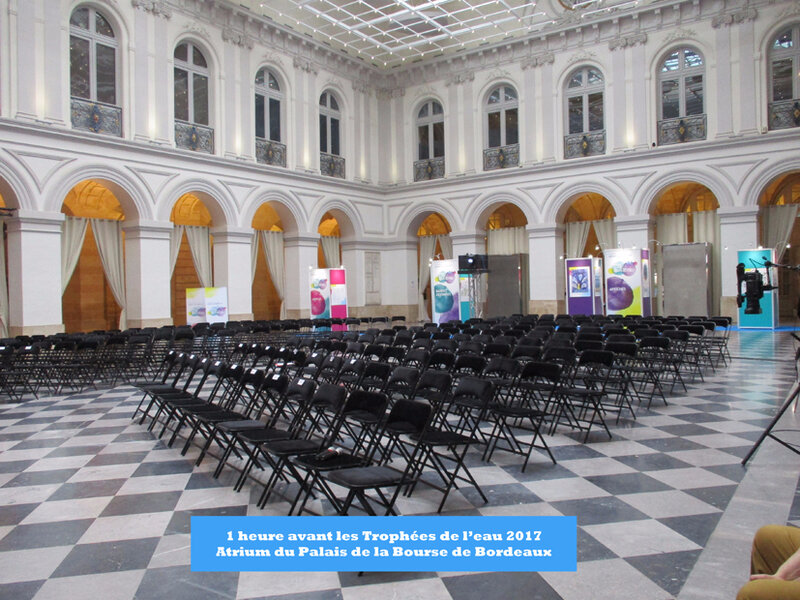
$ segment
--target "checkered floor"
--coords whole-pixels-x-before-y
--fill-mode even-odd
[[[578,515],[578,571],[566,573],[241,573],[191,573],[189,516],[285,514],[287,504],[277,501],[262,511],[254,506],[261,489],[252,484],[239,493],[232,492],[233,471],[228,469],[219,481],[210,476],[215,460],[194,468],[192,452],[183,457],[129,419],[138,399],[128,387],[0,406],[0,599],[213,599],[217,598],[346,599],[386,597],[438,599],[534,598],[603,599],[731,598],[746,579],[751,535],[759,525],[769,522],[800,522],[797,457],[769,439],[745,469],[739,463],[775,412],[794,381],[793,342],[788,333],[742,332],[731,337],[732,365],[690,386],[688,393],[668,397],[669,404],[638,411],[638,419],[613,427],[613,441],[598,433],[586,445],[561,433],[550,440],[558,465],[538,455],[522,474],[519,457],[497,452],[491,463],[482,463],[477,451],[468,464],[490,499],[485,506],[471,488],[452,493],[444,514],[475,515]],[[421,490],[399,504],[404,514],[428,514],[434,510],[440,495]],[[780,426],[795,430],[797,422],[790,410]]]

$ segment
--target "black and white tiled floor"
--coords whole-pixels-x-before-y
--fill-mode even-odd
[[[453,493],[445,506],[445,515],[578,515],[578,571],[566,573],[251,573],[192,573],[189,564],[189,516],[285,514],[286,504],[276,502],[261,512],[254,504],[260,491],[251,486],[235,494],[229,470],[219,481],[212,478],[213,460],[193,468],[194,455],[181,456],[129,419],[137,399],[128,387],[0,406],[0,599],[198,599],[251,598],[328,600],[386,597],[465,600],[503,598],[651,600],[732,598],[748,573],[750,538],[759,525],[771,522],[800,523],[799,458],[769,439],[745,469],[740,462],[784,398],[794,380],[793,342],[787,333],[747,332],[732,335],[733,364],[653,409],[613,429],[614,441],[598,435],[585,445],[561,433],[550,440],[558,465],[536,456],[524,474],[520,472],[518,457],[497,452],[491,463],[482,463],[478,454],[470,459],[471,469],[491,500],[485,506],[471,489]],[[405,514],[430,513],[440,497],[422,489],[399,504]],[[790,410],[780,428],[798,429],[798,422]]]

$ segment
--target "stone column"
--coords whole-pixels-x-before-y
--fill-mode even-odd
[[[626,216],[616,217],[615,221],[617,232],[617,246],[621,248],[649,248],[649,240],[652,239],[651,228],[650,215],[635,215],[631,216]]]
[[[462,255],[471,254],[486,254],[486,249],[485,234],[482,232],[451,232],[450,237],[453,243],[453,258],[457,258]]]
[[[284,302],[286,306],[286,318],[308,318],[310,314],[309,271],[317,266],[317,256],[319,240],[319,235],[315,233],[297,233],[284,236],[286,285]]]
[[[564,283],[564,229],[562,225],[556,224],[541,224],[527,227],[529,242],[529,267],[530,295],[529,312],[539,314],[556,314],[565,312]]]
[[[172,324],[171,312],[170,265],[170,236],[173,226],[171,222],[149,221],[123,221],[123,228],[125,235],[125,271],[126,281],[127,323],[128,327],[156,327]]]
[[[730,316],[737,320],[738,310],[736,303],[737,288],[736,267],[738,260],[738,250],[757,248],[759,243],[758,218],[758,206],[748,206],[746,207],[724,207],[717,210],[720,220],[721,287],[720,311],[722,315]]]
[[[61,242],[63,214],[59,212],[46,212],[19,210],[16,217],[7,220],[7,248],[9,307],[9,335],[53,334],[64,331],[62,312],[61,268]]]
[[[214,287],[227,287],[229,320],[246,320],[253,319],[252,306],[251,249],[252,228],[226,227],[218,229],[212,229],[213,241]]]
[[[383,310],[391,315],[405,315],[408,322],[417,320],[418,307],[417,302],[418,286],[417,243],[416,239],[387,243],[382,246],[380,267],[381,271],[380,275],[381,303]]]

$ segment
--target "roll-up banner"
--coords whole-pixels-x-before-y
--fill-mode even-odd
[[[460,283],[458,269],[458,261],[454,259],[431,261],[431,287],[432,309],[432,321],[438,324],[459,319],[460,302],[459,301]]]
[[[606,308],[607,314],[634,315],[651,316],[651,296],[649,251],[635,248],[619,248],[604,250],[605,268]]]
[[[211,323],[228,322],[228,309],[227,287],[209,287],[207,288],[186,288],[186,306],[187,324],[192,325],[204,322]]]
[[[334,269],[311,269],[310,274],[310,307],[312,319],[347,319],[347,302],[346,271],[342,268]],[[331,328],[337,330],[346,328],[342,326],[336,325]]]

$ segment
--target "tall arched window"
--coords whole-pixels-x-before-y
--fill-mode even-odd
[[[769,74],[770,103],[769,108],[769,129],[779,129],[800,126],[800,121],[794,117],[795,110],[800,110],[800,24],[795,24],[778,34],[772,42],[769,52],[770,67]]]
[[[265,68],[261,68],[256,75],[255,82],[255,119],[256,157],[258,161],[267,164],[285,166],[286,162],[285,145],[281,144],[281,111],[283,94],[278,81],[274,74]]]
[[[201,50],[193,42],[182,42],[174,50],[174,107],[176,143],[179,147],[194,150],[213,152],[213,131],[209,127],[209,71],[207,61]]]
[[[433,99],[424,103],[418,111],[416,120],[417,142],[417,159],[415,163],[414,176],[414,181],[440,178],[444,177],[444,115],[442,105]]]
[[[72,123],[74,127],[98,132],[121,135],[121,112],[117,106],[117,81],[116,58],[118,43],[113,29],[106,17],[95,9],[88,7],[79,7],[74,10],[70,18],[70,86]]]
[[[484,152],[484,169],[488,170],[510,166],[515,166],[519,164],[518,105],[517,91],[509,85],[500,85],[492,90],[487,97],[484,108],[486,116],[485,123],[486,148]]]
[[[567,78],[565,93],[565,110],[567,135],[565,137],[565,158],[603,154],[605,150],[604,109],[604,80],[601,72],[597,68],[587,66],[576,70]]]
[[[666,144],[704,139],[706,138],[706,123],[704,105],[704,59],[695,49],[684,47],[671,51],[659,65],[658,79],[660,103],[659,144]]]
[[[340,126],[341,114],[338,101],[333,93],[326,91],[321,94],[319,102],[320,163],[321,174],[344,178],[344,159],[340,156],[341,152]]]

